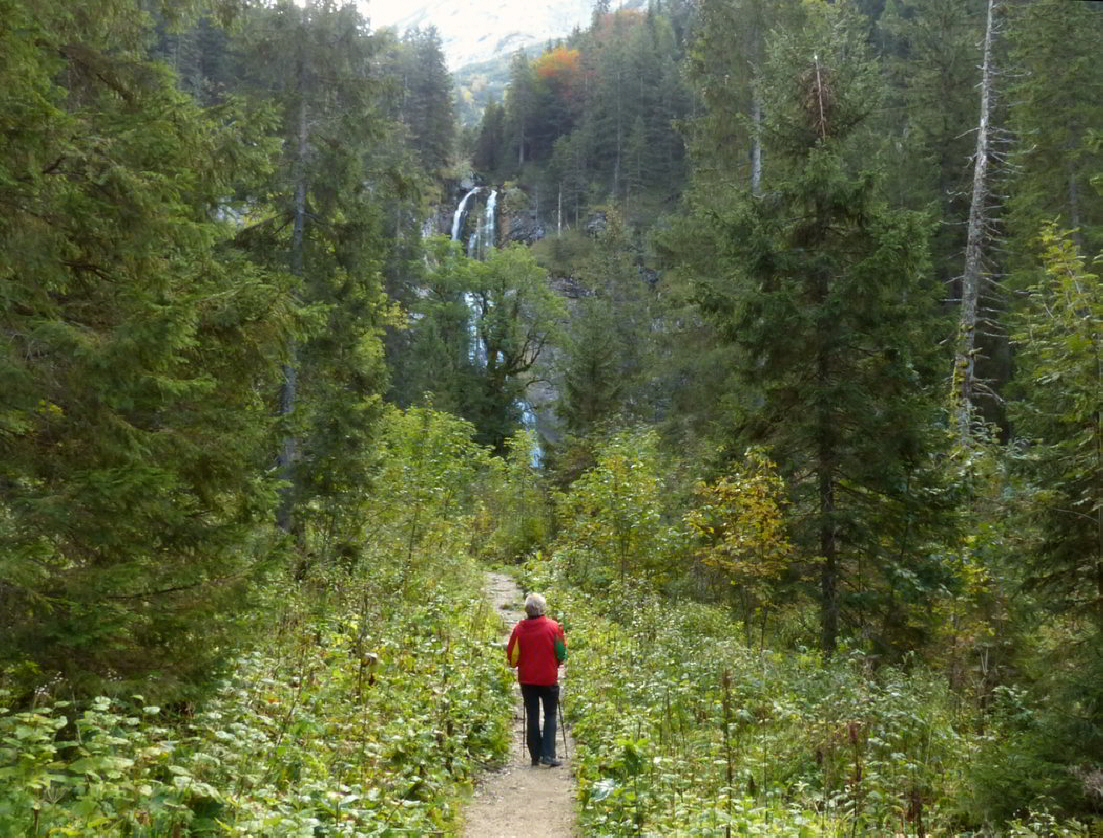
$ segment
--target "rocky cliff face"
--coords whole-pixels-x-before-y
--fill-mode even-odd
[[[407,0],[361,0],[361,5],[373,28],[394,27],[401,33],[410,28],[435,26],[441,36],[443,49],[449,68],[454,71],[466,65],[488,60],[501,55],[508,55],[523,47],[568,35],[576,26],[585,27],[589,22],[593,5],[592,0],[547,0],[539,3],[523,2],[516,0],[470,0],[460,3],[431,0],[411,3]]]

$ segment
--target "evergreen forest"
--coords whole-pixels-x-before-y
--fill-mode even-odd
[[[321,0],[0,0],[0,836],[422,836],[462,834],[464,807],[485,768],[501,764],[511,746],[513,676],[504,659],[500,618],[483,594],[487,568],[545,595],[571,649],[564,685],[579,833],[588,836],[1087,836],[1103,834],[1103,67],[1103,3],[1068,0],[653,0],[634,7],[597,0],[587,26],[510,57],[504,93],[477,112],[456,91],[437,30],[372,28],[369,4]]]

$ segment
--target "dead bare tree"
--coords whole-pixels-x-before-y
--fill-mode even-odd
[[[989,243],[992,220],[989,213],[989,204],[992,190],[990,164],[993,158],[993,132],[991,121],[995,72],[993,56],[998,0],[988,0],[982,52],[980,110],[974,159],[971,202],[968,220],[964,267],[961,279],[961,301],[958,333],[952,382],[951,407],[959,441],[963,447],[969,447],[972,439],[975,402],[978,391],[976,364],[978,323],[980,319],[979,304],[986,293],[990,277],[985,268],[985,247]]]

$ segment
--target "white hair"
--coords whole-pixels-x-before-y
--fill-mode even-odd
[[[524,606],[524,610],[529,617],[537,617],[545,614],[546,610],[546,601],[544,597],[537,593],[531,593],[526,598]]]

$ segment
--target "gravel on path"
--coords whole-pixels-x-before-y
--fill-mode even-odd
[[[564,764],[557,768],[532,767],[523,738],[523,708],[519,689],[515,686],[513,735],[509,757],[502,767],[488,771],[479,780],[465,816],[465,837],[470,838],[572,838],[576,836],[573,780],[569,756],[575,748],[568,735],[568,754],[558,753]],[[486,593],[495,608],[502,616],[505,637],[516,622],[524,617],[522,591],[508,575],[487,571]]]

